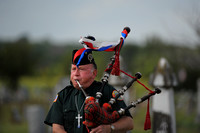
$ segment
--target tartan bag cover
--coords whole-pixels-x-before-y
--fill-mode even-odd
[[[84,108],[85,114],[85,121],[82,123],[84,124],[88,127],[90,128],[97,127],[99,125],[103,124],[107,124],[112,123],[118,120],[120,117],[119,113],[116,111],[111,112],[109,108],[109,110],[103,106],[104,107],[100,107],[99,103],[95,102],[95,98],[93,97],[88,98],[85,102],[86,104]]]

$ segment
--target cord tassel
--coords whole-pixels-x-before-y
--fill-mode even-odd
[[[111,73],[112,75],[119,76],[120,74],[120,65],[119,58],[119,54],[116,54],[115,57],[115,61],[112,72]]]
[[[144,130],[152,129],[151,128],[151,122],[149,110],[149,100],[148,98],[147,110],[145,122],[144,126]]]

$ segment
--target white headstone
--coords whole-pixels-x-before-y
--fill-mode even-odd
[[[165,58],[161,58],[159,61],[157,66],[153,74],[151,75],[150,84],[155,87],[159,87],[160,88],[162,92],[158,95],[155,95],[153,98],[152,102],[153,118],[153,133],[176,133],[176,123],[175,114],[174,95],[173,86],[177,85],[177,81],[174,74],[173,73],[168,62]]]
[[[27,107],[26,110],[26,116],[28,123],[28,125],[29,133],[44,133],[45,131],[45,125],[43,123],[45,114],[44,112],[44,108],[42,106],[38,105],[31,105]]]
[[[197,122],[200,123],[200,77],[197,81]]]

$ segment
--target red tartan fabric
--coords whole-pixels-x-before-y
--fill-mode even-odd
[[[117,111],[109,112],[103,107],[100,107],[99,103],[95,102],[94,98],[92,101],[88,100],[86,104],[84,109],[85,113],[85,121],[82,123],[85,124],[87,127],[92,128],[90,127],[95,127],[102,124],[107,124],[112,123],[116,121],[120,118],[120,116]]]

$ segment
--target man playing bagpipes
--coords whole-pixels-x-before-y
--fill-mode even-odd
[[[70,81],[71,85],[69,85],[59,92],[44,122],[48,125],[53,126],[53,133],[83,133],[87,132],[94,133],[106,133],[117,132],[121,133],[133,129],[133,121],[129,109],[146,100],[149,102],[150,97],[161,92],[158,88],[154,91],[149,90],[145,85],[137,80],[142,77],[140,73],[136,73],[135,77],[124,73],[133,79],[125,85],[120,91],[116,91],[112,86],[108,84],[108,79],[110,74],[119,75],[120,70],[119,65],[119,52],[123,45],[125,39],[130,31],[129,27],[125,27],[121,34],[120,41],[117,43],[112,43],[106,42],[100,43],[96,43],[94,37],[90,36],[85,37],[81,38],[79,42],[83,44],[84,48],[78,50],[74,50],[72,56],[71,74]],[[94,81],[97,74],[97,66],[92,55],[92,51],[114,51],[115,53],[111,59],[110,63],[105,71],[104,77],[102,78],[102,82]],[[118,98],[136,81],[146,88],[150,93],[127,106],[121,98]],[[146,117],[144,129],[147,130],[151,128],[150,120],[149,109],[148,109]]]
[[[78,81],[89,97],[90,96],[96,97],[96,93],[101,87],[103,83],[95,81],[95,78],[97,74],[97,67],[91,52],[84,52],[84,56],[80,62],[78,68],[76,65],[79,59],[81,54],[85,48],[73,52],[73,55],[71,69],[71,84],[58,93],[57,97],[54,102],[46,118],[45,123],[53,126],[53,132],[55,133],[59,132],[60,133],[86,133],[87,131],[86,127],[83,123],[84,119],[84,105],[86,97],[84,95],[76,81]],[[112,128],[113,132],[124,132],[133,129],[133,121],[129,111],[126,111],[125,116],[122,117],[116,122],[104,125],[100,125],[96,127],[91,129],[91,133],[110,133]],[[109,102],[110,98],[112,98],[112,92],[116,90],[110,85],[108,83],[104,88],[102,97],[100,101],[100,105]],[[124,101],[118,100],[112,110],[118,110],[126,107]]]

